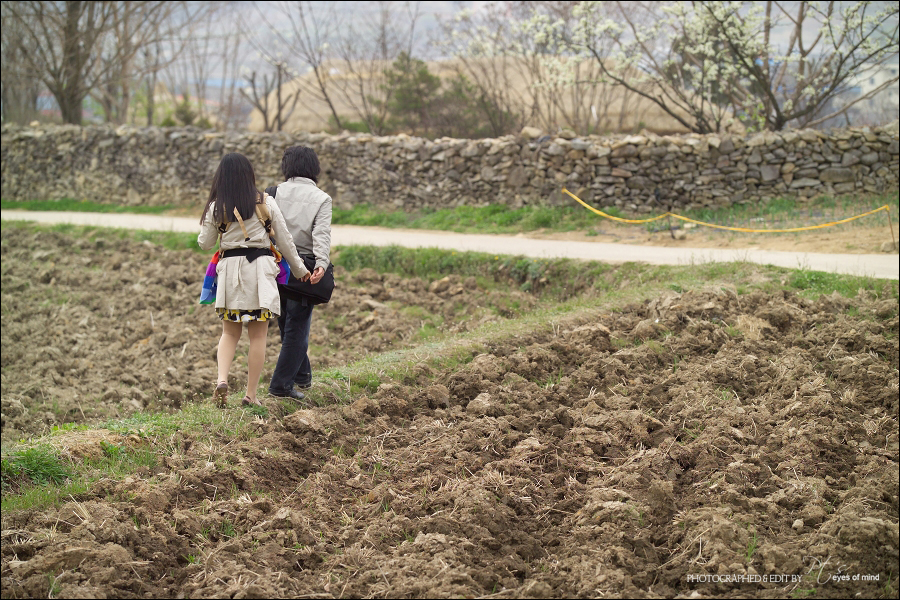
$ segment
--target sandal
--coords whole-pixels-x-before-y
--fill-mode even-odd
[[[241,401],[242,405],[247,406],[264,406],[259,399],[253,399],[251,400],[249,396],[245,396]]]
[[[227,382],[220,382],[216,387],[213,396],[213,401],[221,408],[225,408],[227,404],[228,386]]]

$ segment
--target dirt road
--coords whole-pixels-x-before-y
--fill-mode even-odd
[[[667,247],[583,241],[538,239],[530,237],[474,234],[351,226],[333,226],[333,245],[400,245],[406,247],[434,247],[464,251],[519,255],[542,258],[570,258],[602,261],[611,263],[634,262],[675,265],[709,262],[729,262],[738,260],[791,268],[799,268],[853,275],[864,275],[884,279],[900,279],[900,264],[895,254],[831,254],[810,252],[761,250],[752,248],[709,248]],[[0,220],[27,220],[45,223],[65,223],[111,227],[168,231],[195,232],[200,228],[195,218],[124,214],[18,211],[0,210]]]

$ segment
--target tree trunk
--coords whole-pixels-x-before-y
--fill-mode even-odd
[[[154,125],[155,100],[156,72],[154,71],[148,81],[147,110],[146,114],[148,127]]]
[[[276,63],[276,71],[277,81],[276,80],[277,105],[276,103],[277,111],[275,118],[275,127],[276,131],[282,131],[283,125],[283,117],[282,112],[283,108],[282,97],[282,70],[283,68],[281,63]]]
[[[64,58],[63,68],[64,74],[64,84],[52,91],[59,104],[62,118],[65,123],[80,125],[82,121],[82,105],[85,95],[82,82],[82,69],[83,61],[78,24],[85,7],[81,2],[73,1],[66,1],[66,22],[64,32],[63,48]]]
[[[147,119],[147,126],[154,126],[155,108],[155,90],[158,77],[159,63],[160,44],[157,40],[154,47],[154,62],[150,72],[150,77],[148,81]]]
[[[320,70],[321,65],[313,67],[316,78],[325,100],[328,105],[335,120],[336,125],[339,130],[343,129],[343,126],[332,101],[326,90],[326,86],[323,80],[323,76]]]

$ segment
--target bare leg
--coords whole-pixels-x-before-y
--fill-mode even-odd
[[[257,395],[257,389],[265,358],[265,352],[267,336],[268,321],[252,321],[248,323],[248,330],[250,341],[250,346],[248,356],[248,374],[247,391],[246,395],[255,403]]]
[[[228,378],[228,374],[233,360],[237,345],[242,333],[242,324],[229,321],[223,321],[223,332],[219,342],[217,355],[218,371],[218,382],[227,382]]]

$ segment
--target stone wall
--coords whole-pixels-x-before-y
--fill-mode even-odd
[[[489,204],[573,204],[560,190],[564,186],[600,207],[616,206],[638,212],[659,211],[652,198],[658,187],[665,202],[678,207],[721,206],[785,195],[879,193],[898,189],[898,132],[877,129],[839,130],[829,133],[807,130],[755,134],[746,137],[685,135],[657,137],[652,134],[598,138],[550,137],[528,127],[518,136],[478,140],[439,139],[434,141],[402,135],[390,136],[227,132],[208,132],[190,128],[166,128],[47,126],[25,128],[7,124],[2,127],[2,193],[4,200],[73,198],[105,203],[203,205],[216,164],[225,153],[236,151],[247,155],[255,167],[260,188],[280,181],[280,158],[285,146],[307,144],[317,151],[324,170],[320,185],[333,196],[336,206],[349,209],[360,202],[393,210]]]

